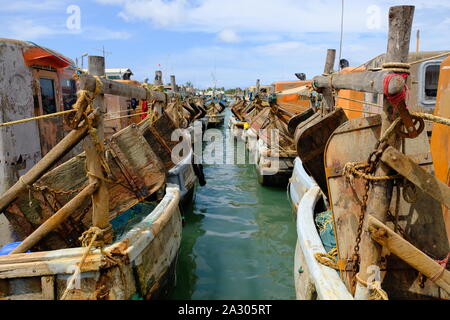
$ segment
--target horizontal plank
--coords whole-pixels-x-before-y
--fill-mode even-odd
[[[369,230],[371,230],[371,236],[374,241],[385,247],[392,253],[428,278],[430,278],[441,272],[442,268],[438,263],[403,238],[373,216],[369,215],[368,220]],[[440,277],[439,277],[433,282],[448,293],[450,293],[450,273],[448,270],[444,270]]]
[[[383,162],[396,171],[433,198],[446,206],[450,209],[450,188],[444,183],[439,180],[433,175],[424,170],[409,157],[392,147],[386,149],[381,158]]]
[[[103,84],[102,91],[103,94],[108,94],[143,100],[147,100],[147,92],[144,87],[123,83],[112,80],[105,79],[101,78],[102,84]],[[90,75],[86,74],[81,74],[79,77],[80,85],[80,89],[94,92],[96,85],[96,78]],[[158,91],[151,91],[153,98],[157,101],[166,103],[167,96],[171,96],[170,94],[166,94],[162,92]]]
[[[390,71],[379,71],[377,72],[365,72],[345,74],[336,74],[324,76],[323,75],[314,77],[313,80],[314,86],[320,88],[328,88],[343,89],[366,92],[384,94],[384,84],[383,86],[384,79],[387,75],[393,73]],[[390,96],[401,92],[405,84],[405,80],[400,76],[395,76],[390,82],[388,90]]]

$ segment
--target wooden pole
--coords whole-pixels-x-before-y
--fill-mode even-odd
[[[416,52],[419,52],[420,50],[420,31],[418,28],[416,35]]]
[[[85,125],[73,130],[66,136],[54,147],[36,164],[25,174],[8,190],[0,197],[0,212],[3,212],[17,197],[20,193],[27,189],[28,186],[34,183],[50,168],[70,150],[80,142],[88,133],[88,129]],[[98,115],[98,113],[94,113],[89,116],[93,119]]]
[[[371,265],[380,265],[381,253],[381,246],[373,241],[368,229],[369,223],[369,216],[373,216],[381,222],[385,224],[387,217],[387,212],[389,209],[392,196],[393,184],[392,180],[376,181],[372,185],[371,191],[368,198],[367,207],[361,239],[360,251],[361,257],[360,263],[359,276],[363,281],[367,281],[369,275],[367,271]],[[407,62],[409,51],[409,46],[414,10],[414,6],[395,6],[390,8],[389,13],[389,26],[388,43],[385,63],[390,62],[398,62],[403,63]],[[394,118],[394,107],[390,105],[385,96],[383,111],[381,115],[382,120],[381,131],[381,135],[385,132],[392,122]],[[358,283],[357,284],[354,298],[366,300],[368,297],[368,288]],[[375,176],[384,176],[392,174],[392,170],[381,161],[375,172]],[[398,149],[400,146],[400,139],[394,133],[388,142],[391,146]]]
[[[156,71],[155,72],[155,77],[154,84],[157,85],[163,85],[162,78],[162,71],[158,71],[160,70]]]
[[[95,182],[90,184],[84,188],[81,192],[68,202],[60,209],[53,215],[43,223],[31,234],[14,249],[10,254],[23,253],[30,249],[40,241],[44,237],[49,233],[54,230],[71,215],[77,210],[78,210],[87,197],[92,196],[97,189],[99,185]]]
[[[103,240],[107,243],[112,242],[112,234],[109,222],[109,192],[105,181],[103,180],[105,177],[104,171],[101,164],[101,158],[98,152],[99,152],[91,136],[88,136],[84,141],[84,148],[86,156],[86,166],[89,178],[89,184],[98,183],[99,187],[92,197],[92,220],[93,226],[97,227],[103,230],[108,229],[110,231],[103,234]],[[100,94],[93,100],[93,106],[94,110],[99,110],[102,115],[96,125],[96,131],[98,143],[103,144],[104,140],[104,123],[103,116],[107,111],[104,102],[104,94]],[[89,63],[88,70],[89,74],[100,77],[105,75],[105,68],[104,57],[100,56],[89,56]]]
[[[102,85],[102,93],[107,94],[139,99],[140,100],[147,100],[147,91],[142,87],[128,84],[106,79],[101,78]],[[80,88],[89,91],[94,91],[96,86],[96,79],[92,75],[84,74],[79,75]],[[157,91],[151,91],[152,95],[152,98],[160,102],[166,103],[166,96],[164,93]],[[172,94],[168,94],[169,96]]]
[[[175,75],[171,75],[170,77],[171,79],[171,83],[172,89],[174,93],[178,93],[179,91],[179,89],[176,83],[176,80]]]
[[[393,73],[390,71],[379,71],[375,72],[369,71],[370,72],[365,72],[346,74],[334,74],[331,81],[329,76],[320,75],[313,78],[314,86],[321,88],[329,88],[350,90],[382,94],[384,93],[383,81],[386,75]],[[395,95],[403,90],[405,83],[404,77],[399,76],[395,76],[389,83],[388,91],[390,95]]]
[[[257,79],[256,82],[256,89],[255,96],[258,95],[259,95],[260,89],[260,79]]]
[[[335,103],[333,96],[332,89],[331,87],[329,88],[324,88],[322,91],[323,98],[325,103],[324,108],[321,110],[322,114],[332,111],[333,108]],[[324,74],[332,74],[333,72],[336,53],[336,49],[328,49],[327,52],[325,64],[324,69]],[[332,85],[330,81],[330,86]]]

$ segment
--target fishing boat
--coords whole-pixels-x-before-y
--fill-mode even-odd
[[[22,150],[15,150],[26,144],[32,150],[38,150],[34,158],[27,157],[18,167],[8,161],[2,161],[2,169],[9,180],[3,180],[0,201],[2,220],[0,268],[0,299],[143,299],[160,298],[167,294],[175,279],[175,267],[181,236],[180,194],[188,195],[194,180],[186,168],[192,168],[192,150],[184,154],[179,163],[173,163],[171,155],[177,142],[171,140],[171,134],[177,127],[170,114],[163,112],[156,118],[150,117],[121,129],[109,136],[104,145],[99,143],[104,132],[101,114],[106,112],[102,94],[146,100],[150,97],[160,103],[169,104],[168,95],[134,84],[113,81],[100,77],[104,57],[92,57],[93,75],[84,73],[78,74],[79,95],[74,105],[63,113],[58,84],[64,74],[72,76],[75,69],[66,69],[72,62],[55,51],[21,41],[3,39],[1,43],[5,75],[2,79],[2,91],[8,94],[7,104],[2,105],[2,124],[0,139],[7,141],[13,137],[14,144],[2,143],[2,153],[16,157]],[[56,130],[49,130],[62,124],[67,126],[67,133],[59,140],[55,138]],[[82,141],[85,152],[80,153],[73,149]],[[36,120],[49,122],[38,126]],[[28,142],[27,137],[27,130],[33,135]],[[14,90],[5,90],[11,84]],[[68,116],[63,123],[61,117]],[[30,87],[27,83],[38,84]]]
[[[225,117],[223,112],[226,108],[226,104],[221,100],[217,98],[213,97],[205,101],[206,115],[205,117],[207,121],[207,128],[215,128],[220,126],[223,125],[224,121],[224,117]]]
[[[235,100],[235,102],[230,106],[230,110],[232,111],[231,117],[230,115],[228,126],[230,129],[232,137],[237,140],[241,140],[242,139],[242,135],[244,130],[245,122],[241,114],[241,112],[245,107],[245,100],[239,98]]]
[[[338,90],[339,107],[327,104],[329,97],[324,97],[319,111],[299,124],[295,134],[298,156],[295,160],[294,172],[288,187],[288,194],[296,214],[298,239],[295,251],[294,275],[297,299],[448,299],[450,292],[450,273],[447,268],[449,256],[449,200],[450,193],[448,171],[449,145],[442,137],[449,134],[448,86],[450,58],[441,59],[450,52],[409,54],[409,43],[414,7],[410,6],[390,7],[388,52],[381,58],[375,58],[384,68],[369,68],[352,72],[332,73],[326,63],[324,75],[314,77],[314,87],[326,96],[333,78],[333,89]],[[428,62],[437,63],[439,75],[423,74]],[[418,90],[407,99],[402,93],[409,80]],[[424,108],[427,112],[405,112],[406,103]],[[310,161],[315,153],[321,153],[322,160],[315,165]],[[390,115],[392,123],[386,123],[392,104],[400,114]],[[423,94],[429,94],[428,106],[421,105]],[[424,120],[432,121],[430,137]],[[358,103],[351,107],[342,105],[343,100]],[[329,53],[327,61],[335,61]],[[365,65],[373,65],[373,59]],[[437,71],[434,66],[429,72]],[[399,145],[397,139],[402,137]]]

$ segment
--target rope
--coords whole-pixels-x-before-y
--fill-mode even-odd
[[[371,300],[389,300],[388,295],[381,287],[381,282],[379,281],[374,281],[370,283],[367,282],[363,280],[359,277],[359,273],[358,272],[355,276],[357,281],[361,284],[369,289],[369,295],[368,299]]]
[[[347,100],[360,103],[369,105],[374,106],[379,108],[383,108],[383,106],[378,104],[364,101],[350,98],[339,96],[336,95],[335,98],[340,99]],[[366,112],[365,110],[364,112]]]
[[[87,247],[74,273],[70,279],[62,296],[60,300],[66,300],[69,291],[73,290],[73,286],[75,281],[80,275],[82,266],[84,264],[88,254],[89,253],[97,238],[99,236],[103,234],[103,230],[97,227],[92,227],[84,232],[79,239],[81,242],[83,247]],[[103,247],[103,243],[101,241],[100,246]]]
[[[409,65],[412,65],[434,59],[445,56],[450,55],[450,52],[446,52],[444,53],[427,58],[426,58],[409,63]]]
[[[430,114],[426,113],[414,112],[410,112],[411,115],[414,116],[422,118],[422,119],[445,125],[450,126],[450,119]],[[383,134],[379,141],[382,142],[387,140],[394,131],[397,125],[401,122],[401,117],[397,117],[391,124],[388,128]]]
[[[442,267],[440,271],[439,271],[434,275],[431,278],[430,276],[430,280],[435,281],[441,276],[446,269],[446,266],[450,257],[450,251],[445,258],[441,260],[434,260]]]
[[[398,175],[386,176],[375,176],[371,174],[366,173],[363,169],[367,169],[370,167],[368,164],[353,162],[349,162],[345,164],[343,171],[343,175],[345,175],[350,182],[352,182],[355,176],[371,181],[383,181],[397,179],[401,178],[403,176],[396,174]]]
[[[327,253],[315,253],[314,256],[318,262],[324,265],[336,270],[341,270],[338,266],[337,259],[338,253],[337,248],[334,248]]]
[[[37,116],[34,117],[17,120],[3,123],[0,123],[0,127],[2,127],[14,125],[32,121],[37,120],[53,117],[60,116],[71,113],[75,112],[77,110],[67,110],[65,111],[57,112],[45,115]]]

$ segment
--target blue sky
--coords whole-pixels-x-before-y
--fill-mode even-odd
[[[310,78],[322,72],[327,47],[339,49],[339,37],[341,0],[122,0],[0,0],[1,37],[32,41],[56,50],[73,59],[85,53],[98,56],[102,47],[111,52],[106,58],[107,67],[130,67],[135,74],[134,79],[142,81],[146,77],[153,79],[155,69],[162,69],[165,82],[169,82],[169,74],[175,74],[179,83],[192,82],[198,87],[203,88],[213,85],[213,76],[217,81],[217,86],[230,88],[252,86],[258,77],[264,85],[283,80],[295,80],[294,72],[303,72]],[[389,6],[408,3],[416,6],[411,49],[415,50],[415,30],[421,29],[421,50],[450,50],[450,0],[407,0],[403,1],[385,0],[345,0],[343,57],[350,61],[350,65],[357,66],[386,50],[387,14]],[[70,24],[74,11],[67,9],[74,5],[80,8],[80,28],[74,28],[75,24]]]

